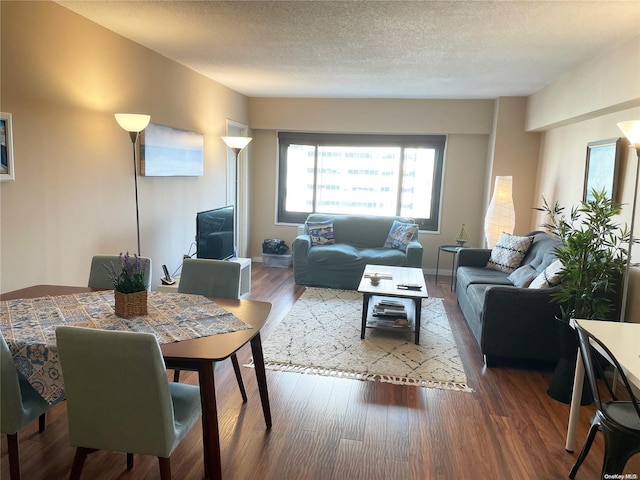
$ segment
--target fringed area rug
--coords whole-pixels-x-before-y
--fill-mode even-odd
[[[415,345],[413,333],[368,328],[364,340],[360,339],[362,294],[354,291],[308,287],[279,325],[263,342],[264,357],[266,368],[277,370],[391,383],[472,392],[466,383],[466,378],[441,298],[423,299],[421,325],[420,345]]]

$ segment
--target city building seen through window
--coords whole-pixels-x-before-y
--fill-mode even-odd
[[[438,230],[439,207],[446,136],[326,134],[279,132],[279,176],[278,221],[286,223],[303,223],[309,213],[352,214],[391,216],[398,215],[413,218],[422,230]]]

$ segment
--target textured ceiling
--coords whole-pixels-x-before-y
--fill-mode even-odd
[[[624,1],[455,1],[331,1],[315,0],[293,1],[75,1],[59,0],[58,3],[107,28],[155,51],[247,96],[258,97],[413,98],[488,98],[529,95],[585,62],[640,34],[640,0]]]

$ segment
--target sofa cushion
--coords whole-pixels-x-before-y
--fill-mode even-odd
[[[488,268],[508,273],[512,272],[520,266],[525,256],[533,241],[533,237],[529,236],[516,236],[503,232],[500,237],[497,243],[491,251],[491,256],[487,264]]]
[[[471,284],[488,284],[512,286],[512,282],[510,282],[506,273],[482,267],[461,266],[456,271],[456,280],[458,285],[462,290],[466,290]]]
[[[323,264],[351,263],[360,259],[361,258],[359,249],[350,245],[337,243],[335,244],[331,244],[313,247],[309,249],[307,257],[310,263]]]
[[[530,283],[529,288],[550,288],[558,284],[559,276],[563,268],[562,262],[558,259],[557,259],[552,263],[544,270]]]
[[[526,264],[521,266],[512,272],[507,278],[513,283],[513,285],[519,288],[524,288],[528,287],[532,280],[538,276],[538,272],[529,264]]]
[[[334,231],[334,225],[333,220],[325,220],[327,221],[311,222],[306,222],[307,230],[311,238],[312,245],[321,245],[334,244],[336,243]]]
[[[556,259],[555,250],[556,247],[561,245],[560,239],[556,237],[543,232],[529,232],[526,236],[532,236],[534,240],[525,257],[522,264],[530,264],[536,271],[541,272]]]
[[[360,256],[365,259],[367,263],[379,265],[402,266],[406,266],[407,256],[401,251],[396,249],[380,248],[364,248],[359,251]]]
[[[467,300],[475,318],[479,319],[481,322],[484,305],[486,292],[489,287],[495,286],[491,284],[474,284],[469,286],[466,293],[467,297]]]
[[[384,245],[385,248],[393,248],[406,253],[407,245],[414,237],[418,233],[418,228],[417,224],[409,223],[404,223],[397,220],[394,220]]]

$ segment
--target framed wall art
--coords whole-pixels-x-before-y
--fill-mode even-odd
[[[142,176],[203,176],[203,134],[151,123],[141,132],[140,159],[140,171]]]
[[[12,121],[12,117],[10,113],[0,112],[0,148],[1,152],[0,167],[0,181],[11,181],[15,180],[14,163]]]
[[[624,140],[620,137],[611,139],[593,142],[589,142],[587,146],[586,164],[583,196],[583,200],[588,201],[593,199],[592,193],[594,189],[598,191],[605,190],[608,198],[617,201],[618,175]]]

